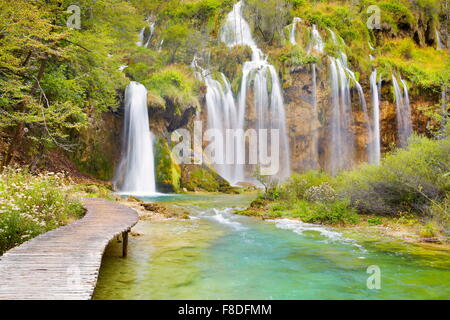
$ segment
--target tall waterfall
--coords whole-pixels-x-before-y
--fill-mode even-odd
[[[208,113],[207,124],[209,130],[215,129],[220,136],[215,138],[216,146],[214,158],[208,160],[212,160],[214,167],[221,176],[234,185],[245,180],[243,165],[237,164],[237,155],[245,154],[244,143],[238,143],[233,146],[233,164],[228,164],[226,160],[227,150],[225,144],[217,145],[217,143],[223,142],[226,137],[226,129],[237,129],[238,121],[238,113],[235,101],[230,84],[225,75],[221,73],[221,77],[222,83],[212,78],[210,71],[206,69],[202,69],[197,63],[196,57],[191,66],[196,72],[197,77],[205,82],[207,88],[206,97],[207,115]]]
[[[296,37],[296,33],[297,23],[298,23],[302,21],[302,19],[298,17],[294,17],[293,20],[290,32],[290,43],[294,45],[297,44]]]
[[[245,45],[250,47],[252,51],[252,60],[244,63],[242,79],[238,100],[237,123],[237,128],[245,128],[245,118],[247,107],[247,91],[253,87],[256,119],[256,129],[279,129],[279,164],[280,170],[276,176],[280,179],[287,178],[290,174],[290,161],[288,136],[286,128],[286,122],[284,105],[281,86],[278,75],[274,67],[267,62],[267,57],[258,47],[252,36],[250,28],[247,22],[242,15],[242,0],[234,5],[233,9],[228,15],[225,23],[221,31],[220,40],[230,47],[238,45]]]
[[[340,169],[342,169],[350,167],[354,152],[354,136],[351,130],[352,118],[352,111],[349,81],[342,60],[330,57],[330,71],[331,93],[331,101],[332,105],[331,116],[329,121],[330,131],[330,142],[328,162],[328,168],[334,176]]]
[[[373,118],[373,122],[372,131],[373,135],[372,139],[373,139],[369,146],[371,150],[370,155],[369,162],[373,164],[379,164],[381,157],[381,145],[380,122],[380,113],[379,92],[377,84],[377,70],[375,69],[372,73],[370,77],[371,97]]]
[[[133,81],[127,87],[125,93],[125,109],[124,132],[121,161],[117,170],[114,182],[116,188],[119,192],[124,194],[147,195],[151,195],[156,193],[153,145],[153,137],[150,131],[149,126],[147,103],[147,89],[141,84]]]
[[[412,123],[408,90],[406,83],[401,78],[400,81],[403,86],[403,91],[402,91],[396,78],[393,74],[392,78],[394,90],[396,107],[397,125],[398,136],[399,146],[402,147],[406,146],[408,138],[409,138],[413,131],[412,128]]]
[[[354,72],[349,68],[346,55],[343,51],[339,50],[339,58],[330,58],[332,111],[329,125],[330,129],[329,132],[331,136],[330,140],[331,144],[329,152],[328,163],[328,168],[332,174],[336,174],[340,169],[350,168],[354,155],[354,135],[351,131],[351,126],[353,122],[350,89],[350,82],[352,82],[358,94],[361,107],[366,125],[368,138],[367,155],[368,161],[375,164],[379,156],[374,143],[375,135],[374,130],[377,130],[379,135],[379,127],[376,129],[371,123],[363,88],[357,80]],[[345,46],[345,42],[340,38],[330,29],[329,30],[333,43],[337,46],[341,44]],[[316,43],[321,43],[321,40],[316,40]]]

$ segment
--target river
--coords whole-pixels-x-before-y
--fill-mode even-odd
[[[254,196],[248,195],[176,195],[142,200],[172,203],[185,208],[190,212],[190,220],[140,221],[132,230],[140,235],[130,237],[128,258],[120,258],[121,246],[115,240],[108,246],[103,259],[94,299],[448,299],[450,295],[450,256],[448,252],[428,249],[389,238],[348,231],[344,232],[322,227],[287,220],[269,221],[234,215],[233,210],[246,207]],[[368,289],[367,280],[371,275],[367,273],[367,268],[374,265],[380,268],[381,289]]]

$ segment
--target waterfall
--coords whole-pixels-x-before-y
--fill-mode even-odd
[[[159,42],[157,50],[159,52],[161,52],[163,47],[164,41],[164,39],[163,39]]]
[[[151,195],[156,193],[153,145],[153,137],[150,131],[149,126],[147,103],[147,90],[142,84],[132,81],[127,87],[125,93],[125,109],[124,130],[122,152],[122,156],[114,181],[114,185],[119,192],[124,194],[147,195]]]
[[[396,108],[397,124],[398,138],[399,146],[402,147],[406,146],[408,138],[409,138],[413,131],[412,128],[412,123],[408,90],[407,86],[403,79],[399,79],[403,86],[403,91],[402,91],[396,78],[393,74],[392,79],[394,89]]]
[[[139,39],[136,43],[136,45],[141,46],[143,45],[144,38],[145,28],[144,26],[140,31],[138,35],[138,39]]]
[[[138,35],[138,39],[139,39],[136,43],[136,45],[141,46],[148,48],[148,46],[154,34],[156,23],[150,20],[152,19],[150,17],[146,19],[146,20],[148,27],[144,27],[141,29]],[[145,36],[145,32],[147,28],[149,28],[149,34],[146,42],[144,44]]]
[[[147,41],[144,46],[144,47],[148,48],[150,42],[153,37],[155,30],[155,26],[156,26],[155,22],[149,22],[149,29],[150,33],[148,37]]]
[[[375,163],[378,157],[374,140],[376,135],[373,131],[377,129],[371,123],[363,88],[357,80],[354,72],[348,67],[347,56],[343,51],[339,50],[339,58],[330,58],[331,79],[332,107],[330,127],[330,131],[332,144],[328,161],[329,170],[335,175],[338,170],[350,167],[353,158],[354,146],[354,135],[350,132],[352,123],[352,112],[350,90],[350,80],[353,82],[359,97],[359,100],[366,124],[368,140],[367,153],[367,158],[370,163]],[[332,29],[327,29],[330,33],[334,45],[339,46],[338,38]],[[341,38],[340,42],[344,45],[346,44]],[[349,146],[344,142],[349,140]],[[377,91],[377,104],[378,102],[378,89]],[[336,122],[341,121],[341,123]]]
[[[318,53],[323,53],[324,49],[324,44],[321,36],[315,24],[314,24],[312,28],[310,42],[307,49],[308,53],[312,51],[310,50],[314,50]]]
[[[368,153],[372,156],[369,159],[369,163],[376,164],[378,165],[380,163],[381,155],[381,146],[380,123],[380,111],[379,96],[379,92],[377,84],[377,73],[376,68],[372,73],[370,77],[371,97],[372,104],[373,122],[372,130],[373,136],[369,146],[372,150]]]
[[[221,145],[215,149],[216,153],[212,162],[214,167],[220,175],[233,185],[245,180],[243,166],[237,163],[237,155],[245,153],[244,145],[240,143],[233,146],[233,164],[226,163],[226,154],[227,150],[225,144],[221,144],[226,137],[226,131],[229,129],[237,129],[238,119],[237,107],[233,95],[230,83],[224,74],[220,73],[222,83],[212,78],[210,71],[207,69],[202,69],[198,64],[195,56],[191,66],[196,72],[197,78],[204,81],[207,88],[206,96],[207,118],[207,128],[211,130],[213,129],[220,133],[221,137],[213,137],[216,139],[222,139],[222,141],[214,140]]]
[[[331,93],[331,102],[332,106],[331,115],[329,123],[330,129],[330,144],[328,162],[328,169],[334,176],[339,170],[350,167],[353,158],[354,148],[354,136],[351,130],[352,116],[350,89],[349,83],[343,62],[339,59],[330,57],[330,71]]]
[[[222,28],[220,38],[229,48],[238,45],[245,45],[250,47],[252,51],[252,60],[244,62],[242,80],[238,98],[237,119],[237,129],[243,129],[245,125],[245,121],[247,93],[253,83],[255,111],[256,117],[256,129],[279,129],[279,163],[280,169],[276,177],[280,179],[287,178],[290,174],[290,163],[288,133],[287,135],[285,112],[282,91],[278,75],[274,67],[267,62],[267,57],[257,46],[252,36],[250,28],[247,22],[242,15],[242,0],[234,5],[233,9],[228,15],[225,23]],[[238,149],[244,150],[244,143],[243,139],[237,139]],[[243,171],[239,175],[244,175]]]
[[[296,33],[297,23],[301,22],[302,20],[302,19],[298,17],[294,17],[290,33],[290,43],[294,45],[296,45],[297,44],[296,39]]]
[[[440,35],[437,29],[435,29],[436,41],[436,49],[439,50],[443,50],[444,48],[444,46],[440,38]]]

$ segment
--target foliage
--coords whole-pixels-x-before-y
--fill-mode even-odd
[[[36,176],[32,175],[27,171],[19,168],[7,168],[0,175],[0,254],[40,234],[63,225],[67,224],[70,220],[79,218],[85,213],[81,203],[71,197],[64,182],[64,175],[50,172],[45,174],[40,174]]]
[[[90,183],[79,183],[70,187],[70,192],[72,192],[80,196],[90,198],[99,198],[112,201],[117,199],[116,197],[111,189],[111,187],[100,184]]]
[[[278,57],[278,60],[286,66],[289,67],[293,67],[303,65],[305,64],[316,63],[318,62],[318,58],[315,56],[306,53],[304,49],[297,46],[293,47],[290,47],[292,48],[287,47],[287,50],[282,52]]]
[[[413,83],[421,87],[428,89],[433,89],[437,92],[440,92],[441,88],[450,82],[449,73],[450,75],[450,62],[445,52],[439,52],[432,48],[419,48],[409,37],[401,40],[394,40],[387,42],[382,48],[383,55],[375,60],[376,65],[380,67],[380,71],[389,74],[395,70],[399,71]]]
[[[0,5],[0,35],[2,42],[0,49],[0,127],[5,134],[7,145],[2,155],[2,165],[10,164],[18,147],[26,145],[42,152],[50,148],[57,147],[71,150],[71,136],[89,125],[88,119],[117,106],[117,89],[123,88],[126,82],[124,75],[118,69],[123,57],[123,49],[134,41],[135,29],[140,23],[139,16],[128,2],[111,0],[79,1],[78,5],[83,9],[81,14],[82,28],[78,30],[67,28],[66,21],[70,14],[65,12],[71,1],[29,1],[19,0],[13,3],[2,1]]]
[[[152,74],[141,83],[146,86],[150,93],[149,98],[153,99],[149,101],[149,105],[152,106],[154,101],[158,102],[158,98],[170,101],[172,103],[176,106],[175,112],[180,114],[183,109],[187,107],[196,107],[199,105],[198,96],[200,88],[200,84],[194,77],[191,70],[184,66],[180,65],[172,65]]]
[[[316,187],[331,182],[331,177],[324,172],[318,171],[309,171],[303,174],[296,174],[292,175],[290,179],[286,183],[280,187],[280,198],[285,200],[298,199],[305,199],[305,195],[308,190],[312,187]]]
[[[410,141],[408,148],[399,150],[391,154],[387,155],[380,166],[364,165],[353,171],[343,173],[337,180],[337,190],[341,195],[349,198],[352,204],[359,212],[364,213],[395,216],[404,212],[411,212],[418,215],[425,216],[430,214],[430,206],[435,205],[440,206],[450,189],[450,180],[448,174],[450,170],[450,138],[435,141],[424,138],[414,137]]]
[[[364,164],[351,171],[345,171],[334,178],[321,171],[309,171],[301,175],[295,174],[284,184],[267,188],[266,193],[261,195],[251,204],[250,208],[239,213],[247,215],[260,215],[264,217],[283,217],[298,218],[305,222],[332,224],[353,224],[358,222],[357,213],[396,217],[401,220],[408,216],[408,221],[417,221],[416,217],[424,221],[431,220],[441,234],[450,221],[449,199],[450,195],[450,139],[433,140],[423,137],[413,136],[410,140],[407,148],[397,150],[383,159],[380,166]],[[382,224],[381,220],[376,217],[370,217],[367,222],[370,226]]]

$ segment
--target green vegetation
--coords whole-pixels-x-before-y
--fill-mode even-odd
[[[265,217],[283,217],[298,218],[305,222],[313,222],[327,224],[354,224],[358,222],[358,214],[373,216],[366,221],[370,225],[382,225],[381,217],[392,217],[400,220],[426,223],[425,231],[433,226],[434,234],[446,234],[450,221],[449,199],[450,195],[450,139],[435,140],[415,136],[410,139],[409,146],[405,149],[399,149],[385,157],[380,166],[364,164],[351,171],[344,171],[333,178],[324,172],[310,171],[300,175],[293,175],[287,183],[280,185],[274,185],[252,203],[249,209],[239,212],[246,215],[257,215]],[[404,216],[412,216],[405,220]]]
[[[195,165],[182,165],[181,187],[189,191],[201,191],[214,192],[235,193],[237,192],[227,181],[217,174],[215,170],[205,164],[199,167]]]
[[[179,166],[176,162],[166,141],[162,139],[158,139],[155,144],[155,165],[156,177],[157,189],[163,192],[179,192],[180,188],[181,170]]]
[[[398,40],[387,41],[381,49],[383,55],[376,59],[375,64],[379,67],[380,71],[389,74],[396,70],[409,79],[412,83],[425,89],[432,89],[436,92],[440,92],[442,86],[448,85],[450,80],[449,76],[450,72],[450,61],[446,53],[429,47],[420,48],[409,38]]]
[[[156,106],[165,100],[175,106],[175,113],[180,114],[182,109],[193,106],[194,107],[200,107],[197,98],[200,88],[200,82],[194,78],[191,71],[184,66],[172,65],[152,74],[141,82],[150,90],[149,101],[149,106]],[[165,109],[166,105],[166,101],[161,107]]]
[[[81,203],[72,197],[68,187],[65,181],[64,175],[51,173],[41,174],[36,176],[31,174],[26,170],[9,168],[0,173],[0,254],[40,234],[68,223],[83,216],[84,214],[84,209]]]
[[[116,200],[118,196],[113,193],[111,186],[108,186],[96,183],[79,183],[69,187],[71,192],[75,193],[78,197],[95,198],[99,198],[112,201]]]

